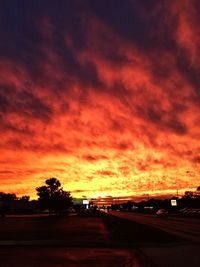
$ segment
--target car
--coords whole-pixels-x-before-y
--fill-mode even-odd
[[[158,211],[157,209],[156,215],[159,216],[163,217],[168,215],[168,211],[164,209],[159,209]]]
[[[69,213],[75,213],[76,211],[74,208],[70,207],[67,209],[68,214]]]

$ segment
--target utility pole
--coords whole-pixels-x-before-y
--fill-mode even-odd
[[[177,199],[178,197],[178,186],[176,191]]]

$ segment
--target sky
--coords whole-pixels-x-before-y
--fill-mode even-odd
[[[54,177],[59,179],[64,189],[71,192],[74,197],[123,196],[175,194],[177,189],[181,192],[197,188],[200,184],[200,18],[200,2],[196,0],[80,0],[0,0],[0,158],[0,191],[13,192],[20,196],[25,194],[35,198],[36,194],[35,188],[42,185],[47,178]]]

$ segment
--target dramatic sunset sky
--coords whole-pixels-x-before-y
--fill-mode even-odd
[[[149,194],[175,194],[178,187],[180,192],[190,189],[195,189],[200,183],[200,1],[196,0],[48,0],[0,0],[0,169],[0,192],[15,192],[18,196],[26,194],[36,198],[35,187],[42,185],[45,179],[56,176],[61,182],[65,190],[69,190],[76,197],[84,195],[89,197],[106,196],[121,196]]]

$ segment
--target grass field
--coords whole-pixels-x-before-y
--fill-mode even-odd
[[[181,239],[177,237],[164,232],[158,229],[115,217],[104,213],[99,215],[97,212],[96,216],[89,217],[91,216],[55,217],[57,216],[49,217],[17,218],[8,218],[0,219],[0,241],[5,240],[13,240],[17,241],[24,240],[47,240],[55,240],[61,243],[77,245],[85,245],[86,247],[88,242],[90,246],[93,243],[97,245],[101,243],[108,247],[110,243],[118,245],[121,243],[126,243],[132,246],[139,243],[168,243],[181,241]]]
[[[154,264],[139,250],[130,244],[130,248],[122,245],[117,232],[115,239],[111,230],[113,224],[116,225],[115,230],[120,226],[117,219],[111,218],[107,218],[103,215],[98,214],[96,216],[50,217],[20,218],[8,218],[0,219],[0,265],[8,267],[41,267],[91,267],[117,267],[121,266],[154,267]]]

